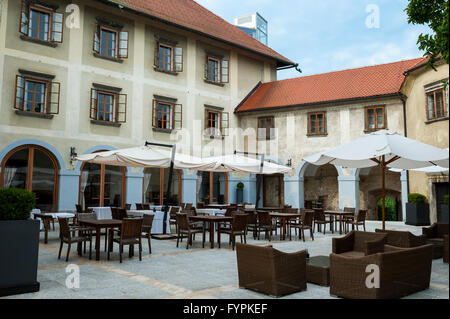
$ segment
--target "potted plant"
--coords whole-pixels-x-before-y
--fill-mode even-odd
[[[447,194],[448,195],[444,195],[444,204],[441,204],[440,208],[440,212],[438,215],[438,222],[447,223],[448,223],[449,219],[448,220],[449,214],[449,195]]]
[[[36,199],[34,194],[23,189],[9,188],[4,188],[0,190],[0,296],[19,294],[39,291],[39,282],[37,282],[37,275],[39,244],[40,220],[29,220],[31,211],[35,206]]]
[[[243,202],[243,191],[245,186],[244,185],[242,182],[240,182],[237,184],[236,195],[236,203],[239,204]]]
[[[406,205],[406,225],[423,226],[430,225],[429,206],[427,199],[424,195],[415,193],[408,194],[408,202]]]

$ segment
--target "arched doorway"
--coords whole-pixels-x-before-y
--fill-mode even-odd
[[[170,171],[170,168],[147,168],[144,170],[143,193],[143,203],[152,203],[156,205],[163,205],[167,195],[167,189]],[[173,170],[171,188],[171,194],[169,200],[169,204],[174,205],[179,205],[182,201],[182,170]]]
[[[339,198],[338,171],[334,165],[328,164],[321,166],[316,166],[308,163],[304,171],[304,190],[305,208],[322,208],[328,210],[335,210],[339,208]]]
[[[228,175],[225,173],[203,172],[197,172],[197,202],[208,204],[228,204]]]
[[[283,180],[284,176],[281,174],[277,174],[273,175],[264,175],[263,178],[263,207],[282,207],[284,204],[284,184]]]
[[[36,194],[36,207],[44,211],[56,211],[58,207],[58,200],[59,166],[55,156],[49,151],[41,146],[33,145],[24,145],[10,151],[4,158],[1,164],[1,171],[0,186],[7,188],[13,187],[25,189]]]
[[[101,207],[105,206],[116,207],[123,207],[125,203],[126,185],[126,168],[101,164],[87,163],[83,163],[80,170],[81,172],[79,186],[79,203],[84,209],[88,207]]]

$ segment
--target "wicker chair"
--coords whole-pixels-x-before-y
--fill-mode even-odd
[[[107,259],[110,260],[110,253],[112,250],[114,242],[119,244],[120,262],[121,264],[122,262],[123,246],[126,245],[133,246],[138,243],[139,249],[139,260],[142,261],[142,243],[141,239],[143,219],[123,219],[120,231],[116,229],[110,230],[110,249],[108,249]],[[114,233],[118,234],[118,237],[114,237]],[[132,256],[130,250],[130,257]]]
[[[191,210],[192,206],[193,207],[192,203],[186,203],[185,207],[182,209],[187,210]]]
[[[432,244],[434,248],[433,251],[433,258],[438,259],[443,257],[444,236],[449,234],[449,223],[436,223],[431,226],[427,228],[422,228],[423,234],[426,238],[427,243]]]
[[[201,225],[201,229],[200,227],[193,228],[191,224],[189,222],[188,215],[183,213],[179,214],[177,214],[176,217],[178,227],[177,238],[177,247],[178,249],[179,245],[180,238],[182,242],[182,234],[186,234],[187,236],[187,242],[186,249],[188,249],[190,244],[192,247],[192,238],[194,234],[194,237],[196,233],[202,233],[203,235],[202,246],[204,249],[205,239],[205,230],[203,226],[203,222]]]
[[[152,253],[151,244],[151,233],[154,217],[154,215],[144,215],[143,218],[142,228],[141,235],[142,238],[147,238],[148,242],[149,250],[150,255]]]
[[[349,207],[344,207],[344,212],[351,213],[353,214],[348,216],[343,216],[343,217],[344,229],[347,222],[350,222],[355,220],[356,210],[355,208]],[[338,225],[339,218],[335,218],[335,229],[337,229]]]
[[[136,210],[143,210],[142,204],[140,203],[136,203]]]
[[[449,235],[444,235],[444,245],[443,258],[443,262],[445,263],[449,263]]]
[[[247,215],[248,213],[247,230],[247,234],[250,230],[253,234],[253,238],[255,239],[257,238],[257,234],[258,220],[256,211],[246,211]]]
[[[365,223],[367,212],[367,210],[360,210],[359,212],[354,220],[349,219],[345,220],[345,224],[346,232],[348,232],[348,226],[351,225],[352,225],[352,230],[354,230],[356,225],[356,231],[360,225],[363,226],[364,231],[366,231]]]
[[[231,228],[218,228],[218,235],[219,239],[222,233],[228,234],[229,236],[229,242],[232,246],[232,250],[236,249],[235,248],[236,242],[236,236],[240,236],[241,242],[242,244],[242,242],[246,243],[246,235],[248,219],[248,215],[246,214],[236,214],[233,219],[232,223],[231,224]],[[220,250],[221,246],[220,240],[218,244]]]
[[[66,263],[69,259],[69,256],[72,243],[79,243],[88,242],[90,243],[89,254],[89,259],[91,259],[92,247],[92,228],[87,227],[73,226],[69,226],[68,219],[64,218],[58,217],[58,221],[60,229],[60,246],[58,256],[60,260],[63,243],[67,243],[68,245],[67,253],[66,258]],[[73,236],[73,234],[78,231],[79,232],[79,236]]]
[[[179,209],[178,207],[171,206],[169,212],[169,224],[171,225],[175,225],[176,231],[176,233],[178,233],[177,229],[176,214],[178,213]]]
[[[202,202],[198,202],[197,204],[197,208],[201,209],[205,207],[205,203]]]
[[[375,232],[378,233],[386,233],[387,237],[386,244],[392,246],[405,248],[409,248],[421,246],[426,244],[426,238],[424,235],[418,236],[413,235],[411,232],[406,231],[402,231],[386,230],[376,229]]]
[[[335,254],[339,254],[343,255],[347,257],[361,257],[378,253],[383,251],[385,245],[387,240],[387,234],[381,233],[363,232],[357,231],[353,231],[341,238],[332,238],[332,252]]]
[[[432,246],[428,245],[411,248],[402,248],[385,245],[382,252],[366,256],[355,257],[351,257],[335,254],[330,254],[330,294],[344,298],[359,299],[387,299],[400,298],[419,291],[424,290],[429,288],[431,274],[432,258]],[[379,288],[374,289],[367,286],[367,281],[369,273],[367,273],[367,267],[374,265],[378,266],[379,272]]]
[[[272,220],[268,211],[256,211],[258,221],[256,230],[258,241],[260,238],[260,234],[263,230],[264,231],[266,235],[266,239],[268,237],[270,243],[272,237],[273,231],[274,231],[276,227],[272,222]]]
[[[299,230],[299,234],[305,243],[305,238],[304,231],[305,229],[309,229],[312,240],[314,240],[314,228],[313,224],[314,218],[314,211],[310,210],[303,210],[301,214],[300,221],[299,223],[292,223],[290,228],[294,228]]]
[[[131,210],[131,206],[133,205],[129,204],[125,204],[124,209],[128,211],[129,210]]]
[[[81,205],[77,204],[75,204],[76,208],[76,212],[79,213],[84,213]]]
[[[111,208],[112,216],[113,219],[118,220],[123,220],[123,219],[127,218],[127,211],[126,209],[118,208]]]
[[[314,210],[314,226],[318,225],[317,226],[317,229],[320,233],[322,225],[323,227],[323,232],[325,235],[326,231],[326,225],[329,224],[330,226],[330,230],[334,235],[334,226],[333,228],[334,221],[331,219],[327,219],[323,209],[318,209]]]
[[[87,213],[82,213],[77,214],[77,219],[78,223],[83,220],[96,220],[97,218],[95,212],[94,214],[92,209],[86,209]],[[100,237],[103,236],[105,236],[105,252],[107,248],[107,231],[105,230],[106,231],[100,232]],[[94,238],[96,235],[96,231],[93,227],[92,231]],[[84,251],[86,251],[86,242],[84,245]],[[76,226],[79,224],[75,225]]]
[[[307,286],[306,279],[306,251],[302,251],[293,253],[285,253],[277,250],[270,246],[264,247],[236,243],[237,257],[237,263],[239,282],[239,287],[278,297],[301,291],[306,290]]]

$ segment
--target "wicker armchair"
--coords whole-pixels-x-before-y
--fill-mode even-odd
[[[285,253],[277,250],[270,246],[264,247],[237,243],[236,245],[237,255],[237,262],[239,282],[239,287],[248,289],[273,296],[281,296],[301,291],[306,290],[307,286],[306,281],[306,251],[302,251],[294,253]]]
[[[338,254],[343,255],[349,257],[361,257],[370,255],[378,253],[383,251],[387,238],[387,234],[366,232],[353,231],[341,238],[332,238],[332,250],[334,254]]]
[[[110,245],[110,249],[108,249],[107,259],[110,260],[110,253],[112,250],[114,242],[119,244],[120,258],[120,263],[122,263],[123,246],[127,245],[135,247],[133,246],[138,243],[139,249],[139,260],[142,261],[142,243],[141,239],[143,219],[123,219],[122,221],[121,230],[113,229],[110,230],[110,239],[109,241]],[[119,236],[114,237],[115,232]],[[130,258],[132,255],[130,250],[130,252]]]
[[[406,231],[402,231],[386,230],[376,229],[375,232],[378,233],[387,233],[387,242],[386,240],[387,245],[398,247],[409,248],[421,246],[426,244],[426,238],[424,235],[416,236],[410,232]]]
[[[334,254],[330,254],[330,294],[344,298],[359,299],[387,299],[400,298],[419,291],[424,290],[429,288],[431,274],[432,258],[432,246],[428,245],[411,248],[402,248],[385,245],[382,252],[366,256],[356,257],[349,257],[344,255]],[[369,288],[366,283],[369,274],[366,269],[370,265],[375,265],[379,267],[379,288]]]
[[[443,242],[444,237],[445,235],[449,235],[449,224],[447,223],[436,223],[431,226],[427,228],[422,228],[423,233],[428,241]]]
[[[91,259],[92,247],[92,228],[87,227],[73,226],[69,226],[68,219],[64,218],[58,217],[58,221],[60,228],[60,246],[58,256],[60,260],[63,243],[67,243],[68,245],[67,253],[66,258],[66,262],[68,261],[71,247],[72,243],[78,243],[89,242],[90,244],[89,255],[89,259]],[[74,236],[75,232],[79,232],[78,236]]]
[[[219,239],[222,233],[228,234],[230,239],[229,238],[229,243],[232,244],[232,249],[234,250],[235,249],[236,241],[236,236],[240,236],[241,242],[242,244],[242,242],[246,243],[246,236],[248,219],[248,215],[244,214],[236,214],[233,219],[232,223],[231,224],[231,228],[218,228],[218,235]],[[221,246],[220,240],[218,244],[220,250]]]

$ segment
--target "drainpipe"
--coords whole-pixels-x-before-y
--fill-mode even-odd
[[[289,69],[294,68],[300,73],[302,73],[302,70],[299,68],[299,64],[297,63],[295,64],[283,67],[277,68],[277,71],[280,71]]]
[[[400,93],[400,98],[402,101],[403,109],[404,135],[406,137],[408,137],[407,127],[407,123],[406,106],[406,101],[407,97],[404,95]],[[409,171],[406,171],[407,179],[407,192],[409,195],[410,191],[410,184],[409,175]]]

